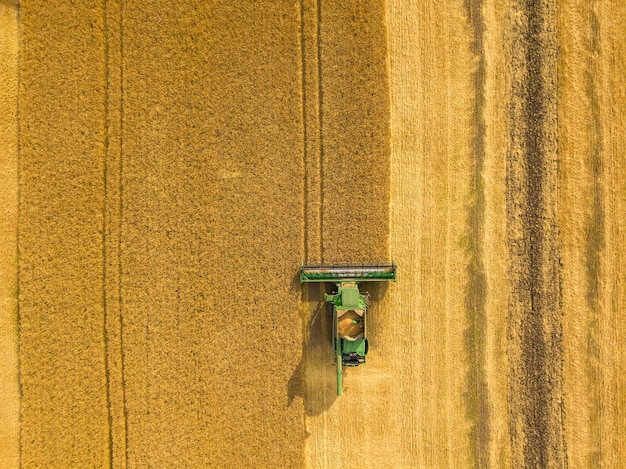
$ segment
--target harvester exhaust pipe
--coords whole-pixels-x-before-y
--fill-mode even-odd
[[[343,395],[343,386],[342,382],[343,380],[342,357],[340,345],[340,339],[336,339],[335,349],[336,357],[336,363],[337,393],[338,397]]]

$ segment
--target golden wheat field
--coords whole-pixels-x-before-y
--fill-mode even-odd
[[[620,468],[626,459],[626,3],[619,0],[298,0],[81,0],[66,2],[2,0],[0,14],[0,468],[152,467],[157,468],[471,468]],[[397,282],[370,286],[368,365],[344,371],[344,396],[337,396],[329,318],[322,298],[329,285],[299,284],[297,271],[302,263],[373,263],[394,260],[399,265]]]

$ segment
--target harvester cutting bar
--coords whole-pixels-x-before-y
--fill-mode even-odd
[[[300,271],[300,279],[301,283],[310,282],[338,282],[343,280],[364,281],[396,281],[396,263],[390,264],[349,265],[302,265]]]

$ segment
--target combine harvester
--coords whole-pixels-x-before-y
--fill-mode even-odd
[[[338,290],[332,294],[325,294],[324,298],[332,312],[333,326],[334,359],[336,363],[337,375],[337,393],[340,397],[343,393],[342,384],[343,366],[358,366],[365,363],[368,350],[366,319],[369,306],[369,293],[359,291],[359,283],[368,281],[396,281],[396,263],[380,265],[302,265],[300,271],[300,282],[331,282],[336,284]]]

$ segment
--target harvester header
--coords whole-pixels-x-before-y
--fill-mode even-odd
[[[388,264],[348,265],[302,265],[300,271],[300,282],[330,282],[353,281],[359,282],[364,281],[396,281],[396,263],[390,263]]]

